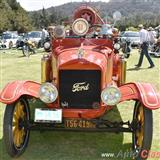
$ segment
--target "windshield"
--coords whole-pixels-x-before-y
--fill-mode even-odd
[[[126,32],[121,36],[124,37],[139,37],[139,32]]]
[[[29,38],[41,38],[41,32],[29,32],[26,37]]]
[[[2,37],[2,39],[11,39],[12,38],[11,34],[3,34]]]

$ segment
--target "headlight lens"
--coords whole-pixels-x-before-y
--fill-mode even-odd
[[[101,98],[104,104],[105,103],[107,105],[112,106],[118,104],[118,102],[119,102],[121,98],[121,94],[119,89],[118,88],[114,86],[111,86],[106,88],[102,91],[101,96]]]
[[[56,26],[53,31],[53,36],[56,38],[64,38],[65,36],[65,30],[64,26]]]
[[[119,43],[115,43],[114,45],[114,49],[119,50],[121,47]]]
[[[48,83],[43,83],[40,88],[39,95],[40,99],[45,103],[51,103],[55,101],[57,99],[58,95],[58,91],[56,87],[52,84],[47,82]]]
[[[48,48],[49,50],[51,46],[49,42],[45,42],[44,45],[44,49],[48,50]]]

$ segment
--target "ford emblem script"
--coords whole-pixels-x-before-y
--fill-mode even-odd
[[[72,91],[73,92],[78,92],[85,91],[89,90],[89,83],[83,82],[79,83],[77,83],[73,84]]]

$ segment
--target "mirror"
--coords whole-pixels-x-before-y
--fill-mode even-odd
[[[115,11],[113,14],[113,19],[117,21],[118,20],[120,20],[122,16],[120,12],[119,11]]]

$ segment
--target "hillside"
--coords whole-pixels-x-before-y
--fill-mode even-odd
[[[101,12],[101,14],[106,15],[110,15],[114,12],[113,11],[117,10],[121,11],[124,16],[129,16],[135,13],[150,12],[154,14],[160,14],[160,0],[111,0],[111,1],[107,3],[105,2],[93,2],[87,3],[87,4],[96,8]],[[80,5],[85,3],[75,2],[71,2],[60,6],[48,8],[47,10],[50,14],[51,13],[56,10],[57,11],[64,13],[64,14],[69,16],[73,14],[73,11]]]
[[[141,23],[145,24],[148,28],[148,26],[154,26],[152,27],[159,25],[160,21],[160,0],[110,0],[108,3],[104,2],[92,2],[86,3],[90,6],[94,6],[93,7],[99,10],[100,14],[103,18],[107,16],[107,19],[111,21],[112,19],[112,13],[117,10],[121,12],[123,17],[122,18],[118,25],[122,27],[134,26],[135,27],[140,23]],[[77,2],[72,2],[62,5],[41,10],[28,13],[33,21],[33,23],[36,27],[42,25],[46,26],[50,24],[60,24],[62,21],[67,19],[73,15],[75,9],[85,3]],[[43,18],[43,23],[46,18],[46,22],[44,24],[40,21],[39,20],[42,16]],[[45,16],[43,16],[44,14],[45,12]],[[39,14],[39,19],[38,17]]]

